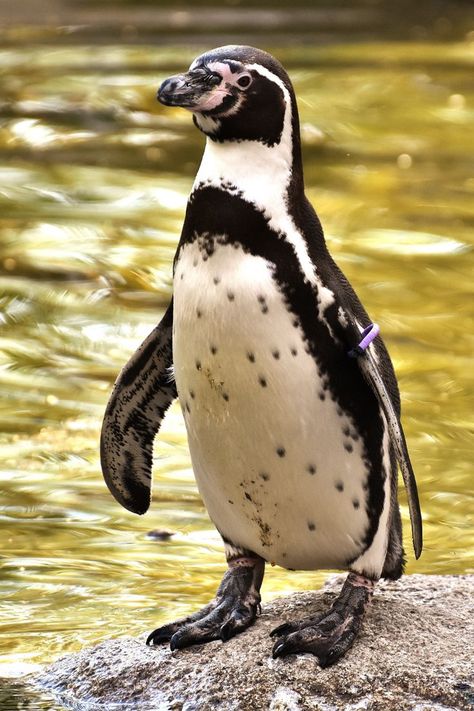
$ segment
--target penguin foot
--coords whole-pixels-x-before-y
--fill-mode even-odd
[[[270,635],[279,637],[273,648],[273,658],[281,657],[289,654],[306,653],[311,653],[318,657],[319,665],[323,668],[330,666],[339,660],[351,647],[361,626],[366,609],[371,599],[376,582],[355,573],[349,573],[341,591],[328,612],[307,618],[294,623],[286,623],[274,629]]]
[[[201,644],[216,640],[226,641],[247,628],[253,623],[260,608],[260,596],[259,591],[263,576],[264,563],[261,558],[247,558],[231,561],[213,601],[197,612],[187,617],[156,629],[147,637],[146,645],[154,646],[168,641],[172,651],[196,644]]]

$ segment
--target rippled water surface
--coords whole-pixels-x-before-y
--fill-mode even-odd
[[[61,654],[114,635],[137,634],[202,605],[212,596],[224,570],[222,546],[199,497],[191,470],[182,417],[176,405],[167,418],[156,449],[154,501],[149,515],[139,519],[114,502],[103,483],[98,460],[98,435],[104,407],[117,371],[161,316],[171,294],[171,263],[203,141],[186,112],[158,106],[154,97],[159,81],[186,66],[198,52],[232,38],[227,34],[140,42],[127,25],[122,35],[102,38],[43,29],[4,29],[0,49],[0,430],[0,538],[2,542],[0,590],[0,676],[16,676]],[[308,193],[324,224],[330,248],[382,330],[395,362],[403,396],[404,422],[421,495],[425,526],[425,551],[417,563],[412,555],[405,496],[401,494],[410,572],[451,573],[473,572],[473,510],[471,414],[467,398],[472,385],[472,266],[474,107],[472,76],[474,36],[468,32],[467,3],[450,38],[435,35],[384,38],[382,30],[356,37],[334,34],[325,42],[301,41],[282,41],[282,30],[249,38],[277,55],[289,69],[299,99]],[[320,586],[327,573],[290,573],[270,567],[264,587],[264,600],[281,593]],[[154,529],[168,529],[175,534],[163,542],[147,535]]]

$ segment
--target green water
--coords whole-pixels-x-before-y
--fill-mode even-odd
[[[203,141],[186,112],[158,106],[153,96],[161,79],[185,67],[202,50],[233,38],[228,35],[167,36],[162,43],[127,31],[98,39],[93,33],[11,27],[0,34],[0,460],[0,677],[17,676],[60,655],[111,636],[141,633],[202,605],[212,596],[224,570],[222,546],[199,497],[191,470],[182,418],[176,405],[167,418],[156,449],[154,500],[150,513],[141,519],[123,510],[110,496],[99,471],[98,440],[102,414],[113,380],[127,358],[159,319],[171,295],[171,263]],[[394,36],[393,26],[351,36],[337,30],[324,42],[309,42],[307,26],[283,42],[282,32],[251,33],[250,40],[274,53],[289,69],[299,99],[307,190],[324,224],[330,248],[381,328],[394,360],[403,396],[404,424],[419,485],[424,517],[425,550],[417,563],[411,551],[406,499],[401,493],[409,572],[440,573],[473,572],[472,422],[468,396],[472,388],[472,286],[474,46],[466,5],[456,5],[456,21],[447,37],[431,28],[424,35]],[[291,573],[269,567],[264,585],[264,601],[278,594],[321,586],[327,574]],[[170,540],[155,541],[146,534],[159,527],[175,532]],[[4,708],[17,708],[12,691]],[[38,699],[35,708],[53,708]]]

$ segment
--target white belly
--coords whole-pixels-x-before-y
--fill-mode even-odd
[[[267,560],[288,568],[303,569],[342,567],[359,553],[368,522],[365,506],[367,471],[362,459],[362,444],[350,422],[329,396],[312,357],[306,353],[301,330],[272,278],[271,265],[262,258],[249,255],[231,245],[217,245],[214,253],[204,260],[196,243],[184,246],[176,269],[174,289],[174,329],[173,344],[176,384],[187,427],[189,446],[196,480],[210,516],[220,533],[235,544],[256,552]]]

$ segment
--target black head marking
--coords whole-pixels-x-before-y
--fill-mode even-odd
[[[292,86],[287,74],[278,61],[266,52],[249,46],[228,45],[208,51],[195,60],[187,73],[171,77],[163,82],[158,93],[158,99],[166,105],[181,106],[193,111],[194,124],[214,141],[258,141],[271,147],[280,142],[283,130],[287,97],[289,96],[293,111],[296,106]]]

